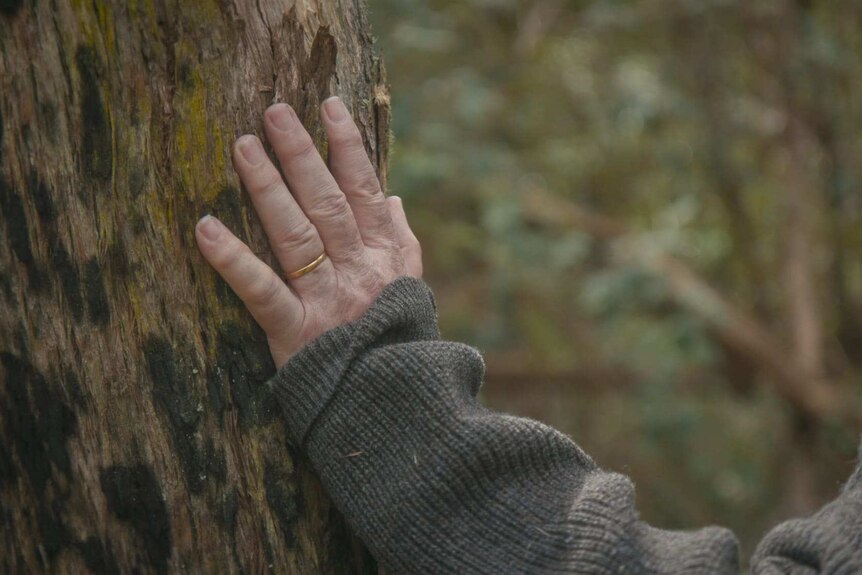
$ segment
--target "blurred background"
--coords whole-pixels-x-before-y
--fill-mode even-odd
[[[853,467],[860,426],[862,379],[862,3],[852,0],[583,0],[370,0],[374,30],[384,53],[393,92],[394,138],[389,191],[402,197],[425,254],[426,276],[438,296],[443,335],[479,347],[489,367],[482,398],[493,407],[543,420],[567,432],[604,467],[631,475],[638,487],[638,505],[646,520],[665,528],[689,528],[718,523],[735,529],[747,554],[767,529],[780,519],[810,511],[835,495]]]

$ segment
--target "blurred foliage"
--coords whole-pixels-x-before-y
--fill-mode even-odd
[[[716,335],[716,328],[674,297],[664,276],[616,255],[624,242],[677,258],[732,305],[749,315],[781,344],[791,363],[802,357],[811,376],[859,393],[862,368],[862,99],[862,4],[851,0],[559,0],[370,0],[374,28],[385,56],[393,91],[394,145],[389,192],[403,196],[409,218],[424,248],[427,278],[437,293],[444,335],[481,347],[490,368],[484,397],[494,406],[540,418],[572,434],[603,466],[633,475],[643,515],[660,526],[691,528],[712,522],[735,528],[747,550],[778,518],[809,510],[833,495],[852,465],[858,429],[828,419],[810,422],[774,393],[768,373]],[[544,194],[624,227],[624,238],[607,238],[578,226],[557,227],[528,216],[524,200]]]

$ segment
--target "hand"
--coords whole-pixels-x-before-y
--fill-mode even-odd
[[[206,215],[196,226],[196,240],[204,257],[239,296],[265,333],[277,368],[281,366],[304,345],[330,329],[360,317],[387,283],[403,275],[422,276],[421,249],[409,226],[399,197],[385,198],[356,126],[342,101],[333,97],[323,102],[321,116],[328,136],[330,172],[292,108],[284,103],[271,106],[265,113],[265,133],[277,156],[287,183],[267,156],[258,137],[243,135],[234,145],[233,162],[261,220],[275,256],[286,275],[304,268],[325,252],[326,256],[312,271],[290,280],[280,277],[217,219]]]

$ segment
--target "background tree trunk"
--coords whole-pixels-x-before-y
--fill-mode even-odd
[[[373,571],[372,562],[323,495],[306,462],[287,444],[274,402],[262,384],[275,372],[262,332],[196,251],[192,228],[200,215],[213,211],[272,264],[265,239],[230,165],[229,148],[234,137],[246,132],[262,133],[262,111],[274,101],[289,101],[320,142],[317,104],[332,92],[341,95],[357,117],[373,159],[382,171],[386,164],[389,108],[382,65],[373,52],[363,4],[352,0],[113,0],[44,0],[30,2],[0,1],[0,373],[0,571],[5,573],[256,572],[340,573]]]

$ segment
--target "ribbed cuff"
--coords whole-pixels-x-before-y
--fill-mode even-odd
[[[340,380],[352,361],[366,351],[387,344],[439,339],[435,303],[429,287],[420,279],[405,276],[395,280],[384,288],[361,319],[329,330],[307,345],[289,360],[268,383],[284,412],[290,437],[297,445],[302,445],[309,431],[339,386]]]
[[[857,463],[854,471],[842,490],[842,494],[845,494],[851,491],[858,490],[862,490],[862,438],[860,438],[860,443],[858,448]]]

